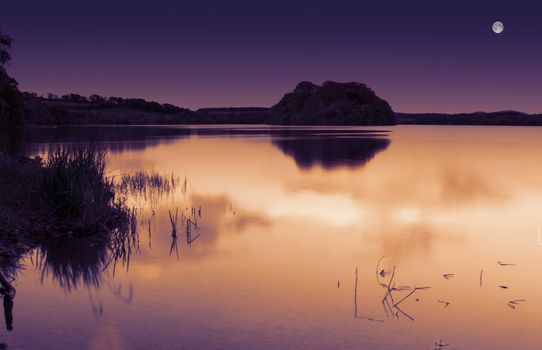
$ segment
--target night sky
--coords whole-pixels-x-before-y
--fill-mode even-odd
[[[270,106],[303,79],[321,83],[326,80],[359,81],[367,84],[390,103],[395,112],[464,112],[514,109],[527,112],[542,112],[542,1],[483,1],[467,0],[397,1],[353,1],[331,0],[293,1],[185,0],[171,1],[157,0],[141,2],[129,1],[5,1],[0,7],[0,27],[16,40],[12,53],[13,61],[7,70],[19,81],[21,89],[27,91],[62,94],[73,92],[88,95],[96,93],[107,96],[140,97],[190,108],[229,106]],[[504,22],[505,31],[497,36],[490,29],[495,19]]]

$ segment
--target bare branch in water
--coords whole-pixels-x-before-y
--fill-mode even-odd
[[[521,303],[527,301],[524,299],[516,299],[514,300],[508,301],[506,305],[513,309],[515,309],[517,305],[519,305]]]
[[[178,213],[178,207],[176,208],[175,217],[172,216],[171,211],[168,210],[170,220],[172,227],[172,237],[177,237],[177,231]]]
[[[444,304],[444,307],[447,308],[450,304],[450,302],[445,301],[437,300],[438,303],[440,303]]]
[[[446,344],[442,343],[442,340],[439,340],[438,344],[436,341],[434,344],[436,347],[436,348],[433,349],[435,350],[440,350],[444,347],[449,346],[449,344]]]
[[[376,271],[377,276],[379,275],[380,267],[379,268],[380,262],[385,258],[385,254],[384,256],[380,257],[378,261],[377,260]]]
[[[357,298],[358,280],[358,269],[356,266],[355,275],[355,279],[354,298],[354,318],[358,318],[357,312],[358,312],[357,302]]]
[[[383,299],[384,301],[387,297],[391,292],[392,291],[390,287],[395,275],[395,267],[394,265],[391,277],[387,286],[387,291]]]

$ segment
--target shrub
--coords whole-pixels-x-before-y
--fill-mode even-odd
[[[65,225],[72,228],[72,234],[79,235],[86,235],[98,231],[108,231],[118,224],[126,215],[122,201],[116,198],[114,188],[113,181],[106,176],[106,163],[105,152],[93,146],[82,146],[78,147],[59,148],[49,152],[43,168],[43,176],[42,197],[52,215]]]

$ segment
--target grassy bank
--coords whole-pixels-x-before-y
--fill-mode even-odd
[[[92,146],[83,146],[76,148],[63,148],[52,151],[43,160],[39,158],[33,159],[0,154],[0,183],[3,193],[0,197],[0,258],[19,254],[46,239],[68,237],[79,237],[109,234],[113,230],[125,230],[129,229],[130,212],[126,207],[122,198],[116,195],[112,179],[107,177],[105,171],[106,161],[104,152]]]

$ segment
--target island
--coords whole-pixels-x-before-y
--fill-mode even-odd
[[[270,109],[269,124],[293,125],[392,125],[396,124],[395,114],[388,103],[376,95],[374,91],[364,84],[356,82],[342,83],[327,81],[320,86],[307,81],[298,84],[293,92],[288,93],[275,105]]]

